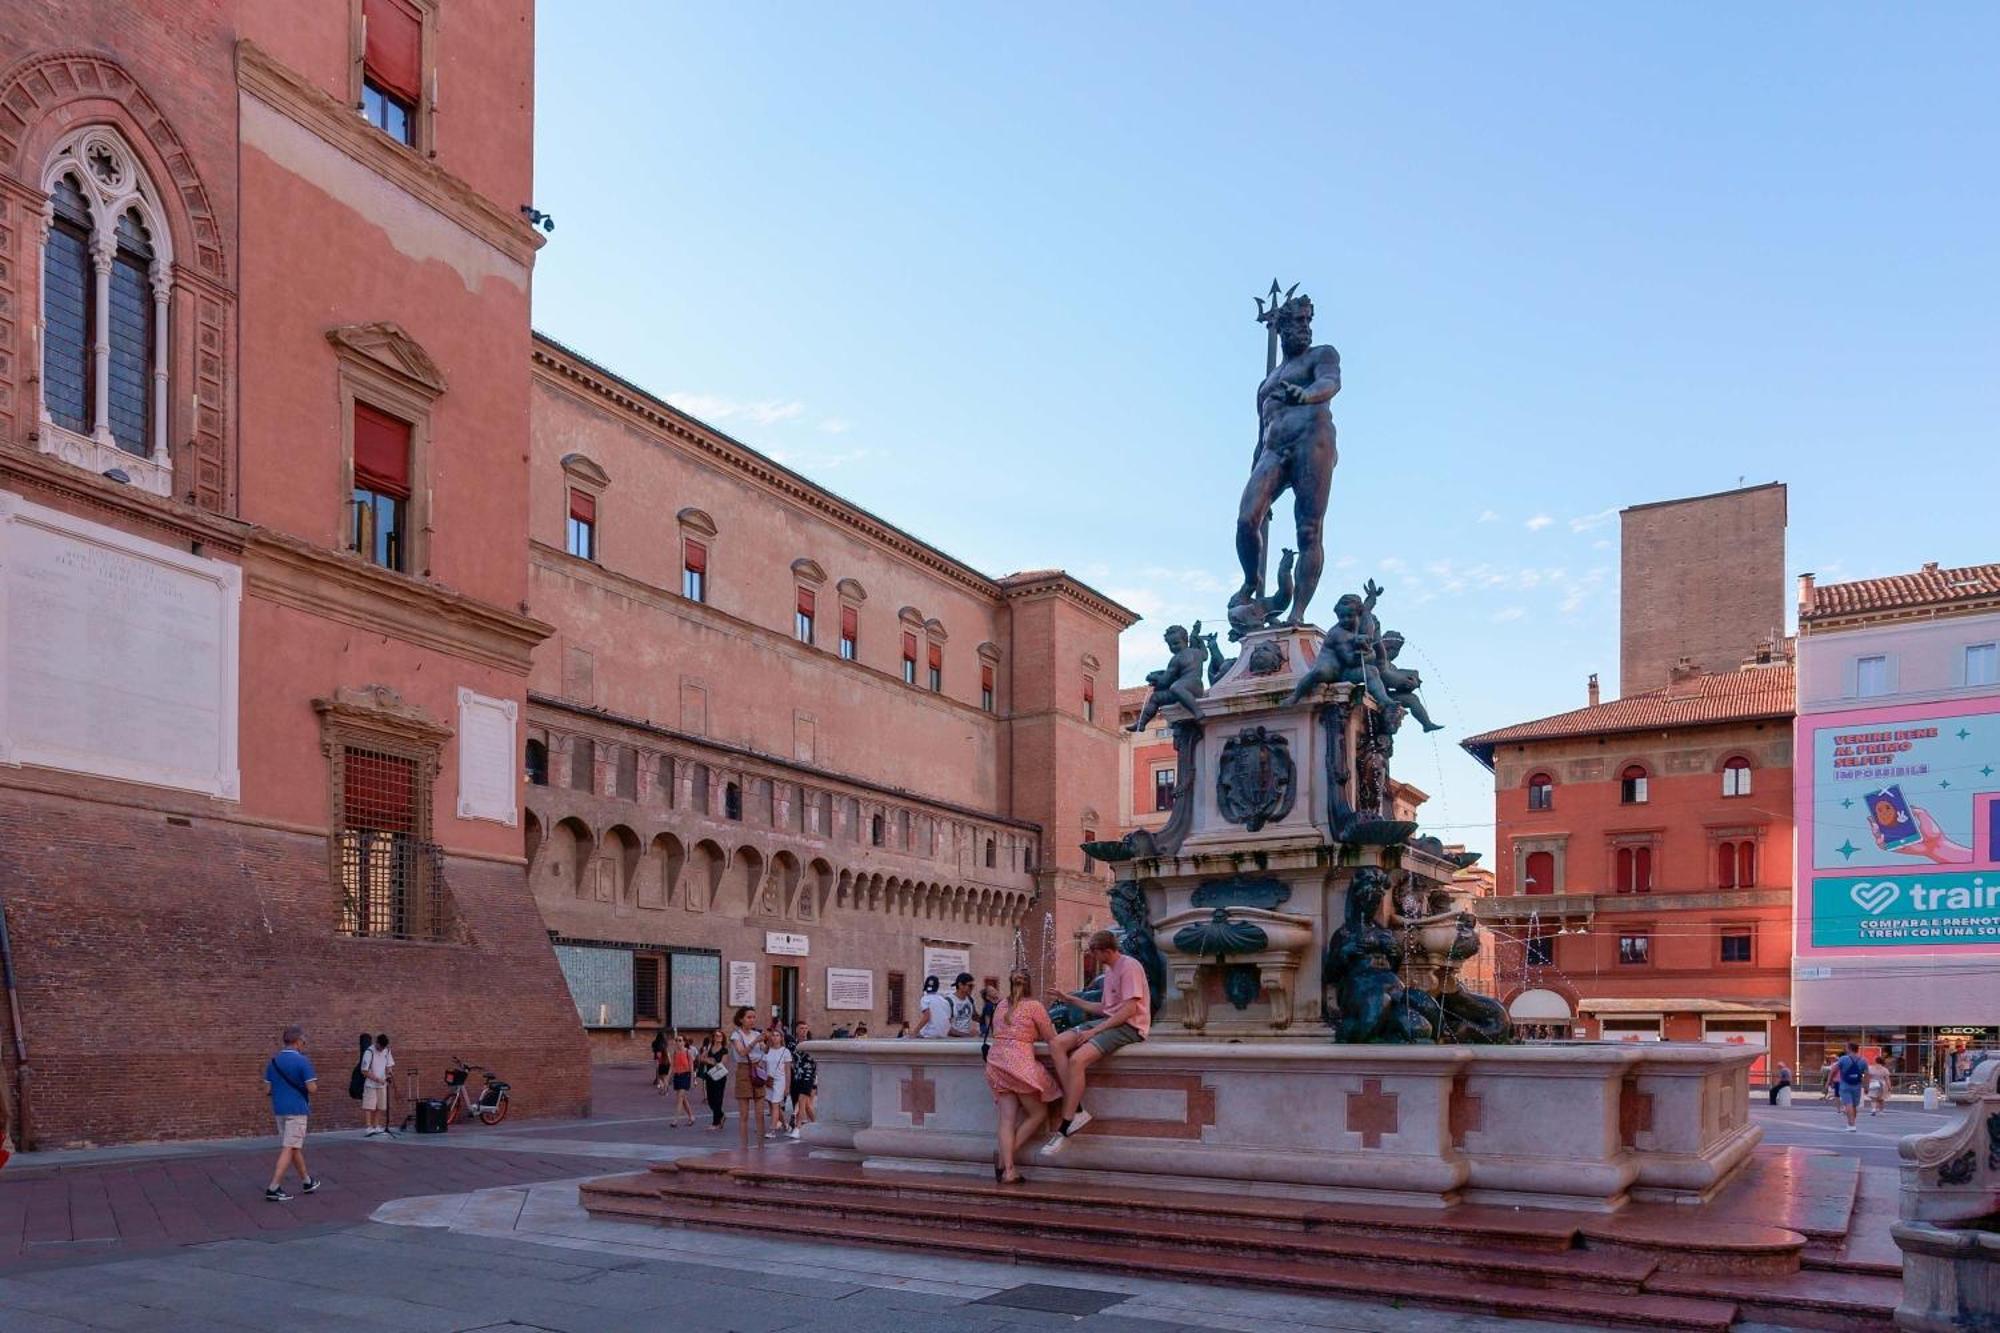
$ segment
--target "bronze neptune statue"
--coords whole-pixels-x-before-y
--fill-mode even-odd
[[[1274,283],[1272,304],[1267,310],[1261,301],[1259,319],[1271,328],[1276,344],[1266,378],[1257,391],[1259,433],[1250,476],[1241,497],[1235,543],[1245,582],[1230,600],[1232,626],[1238,621],[1240,607],[1254,614],[1264,607],[1271,510],[1279,495],[1292,491],[1299,554],[1288,623],[1301,625],[1324,567],[1323,523],[1337,459],[1335,431],[1328,404],[1340,389],[1339,353],[1331,346],[1312,344],[1313,302],[1303,294],[1278,302]]]

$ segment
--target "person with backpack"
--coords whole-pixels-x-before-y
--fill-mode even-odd
[[[1833,1079],[1847,1132],[1856,1132],[1856,1120],[1864,1083],[1868,1070],[1868,1061],[1859,1054],[1858,1042],[1851,1041],[1846,1044],[1846,1052],[1834,1064]]]
[[[391,1086],[391,1072],[395,1065],[388,1034],[380,1032],[362,1058],[363,1087],[361,1104],[369,1125],[363,1137],[393,1136],[387,1124]]]
[[[296,1024],[282,1031],[282,1049],[270,1059],[262,1077],[270,1098],[281,1144],[271,1180],[264,1197],[268,1202],[288,1202],[294,1197],[282,1188],[287,1167],[295,1164],[301,1180],[301,1193],[309,1194],[317,1191],[321,1183],[310,1174],[303,1151],[312,1094],[316,1089],[316,1072],[304,1052],[305,1030]]]

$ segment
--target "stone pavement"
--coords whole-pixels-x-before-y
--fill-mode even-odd
[[[1846,1132],[1839,1110],[1816,1094],[1796,1097],[1790,1108],[1770,1107],[1760,1095],[1752,1093],[1752,1121],[1765,1129],[1765,1145],[1807,1147],[1858,1158],[1866,1166],[1895,1168],[1898,1164],[1897,1141],[1904,1136],[1928,1132],[1956,1120],[1961,1112],[1947,1102],[1939,1111],[1926,1112],[1917,1098],[1893,1098],[1881,1115],[1872,1117],[1863,1109],[1854,1132]]]

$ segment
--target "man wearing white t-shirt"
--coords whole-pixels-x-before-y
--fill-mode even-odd
[[[943,1038],[948,1035],[951,1015],[951,1006],[948,1000],[939,993],[940,984],[938,976],[926,977],[920,1007],[922,1018],[917,1035],[921,1038]]]
[[[377,1034],[373,1044],[360,1061],[364,1078],[362,1105],[368,1126],[364,1137],[390,1134],[387,1124],[391,1072],[395,1065],[388,1034]]]

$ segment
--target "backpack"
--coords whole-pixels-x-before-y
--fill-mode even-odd
[[[366,1056],[356,1062],[350,1077],[348,1088],[348,1096],[357,1101],[363,1098],[366,1081],[363,1062]]]
[[[1861,1084],[1866,1070],[1866,1064],[1859,1056],[1844,1055],[1839,1059],[1838,1074],[1842,1084],[1857,1086]]]

